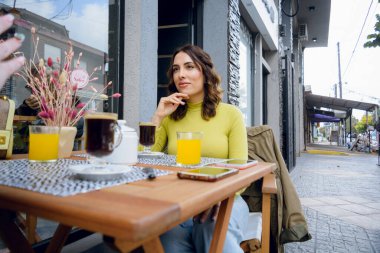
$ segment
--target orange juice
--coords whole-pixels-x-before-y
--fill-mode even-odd
[[[177,142],[177,156],[176,160],[177,164],[182,165],[195,165],[200,163],[201,153],[201,139],[178,139]]]
[[[58,156],[58,151],[59,133],[30,133],[29,138],[29,160],[33,162],[52,162],[57,160]]]

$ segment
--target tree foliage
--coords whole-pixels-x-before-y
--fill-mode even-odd
[[[355,125],[355,129],[357,133],[362,133],[366,132],[367,128],[367,126],[371,125],[374,126],[374,123],[372,115],[368,115],[368,122],[367,120],[367,116],[365,115],[363,115],[360,121]]]
[[[375,32],[373,34],[369,34],[367,37],[368,40],[364,45],[365,48],[374,47],[379,47],[380,45],[380,14],[376,14],[376,17],[377,21],[375,24],[374,28]],[[379,0],[379,4],[380,2],[380,0]]]

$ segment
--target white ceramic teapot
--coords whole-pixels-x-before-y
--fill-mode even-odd
[[[114,164],[127,164],[132,165],[137,163],[138,159],[138,137],[136,131],[132,128],[128,127],[125,120],[119,120],[117,121],[121,131],[115,131],[114,139],[117,140],[120,138],[119,135],[122,134],[121,142],[112,152],[112,153],[102,158],[104,158],[108,162]]]

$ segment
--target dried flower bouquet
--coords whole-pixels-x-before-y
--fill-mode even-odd
[[[44,60],[38,56],[37,47],[38,47],[39,37],[35,38],[35,29],[32,29],[34,48],[34,56],[25,63],[23,70],[18,74],[26,81],[27,86],[31,88],[33,98],[38,102],[40,110],[38,115],[44,122],[48,126],[74,126],[83,115],[91,102],[99,96],[107,98],[108,96],[104,94],[104,91],[111,86],[112,82],[108,82],[101,91],[97,91],[94,87],[90,85],[90,89],[95,93],[84,103],[80,101],[82,99],[77,94],[78,88],[78,84],[71,75],[73,70],[78,69],[82,53],[79,54],[74,69],[72,69],[74,54],[72,43],[68,41],[68,49],[65,53],[65,58],[63,64],[58,57],[54,64],[52,58],[48,58],[46,64]],[[88,82],[94,81],[99,78],[93,76],[97,71],[101,71],[102,66],[95,68],[88,78]],[[118,98],[122,95],[115,93],[110,97]]]

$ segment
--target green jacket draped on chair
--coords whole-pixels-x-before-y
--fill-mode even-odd
[[[303,242],[311,239],[299,198],[289,174],[280,150],[274,138],[272,129],[268,126],[264,125],[265,126],[247,127],[248,143],[248,154],[250,159],[255,159],[259,161],[270,162],[276,163],[277,167],[274,172],[276,176],[276,181],[278,190],[277,195],[273,195],[271,201],[271,252],[284,252],[283,244],[291,242]],[[250,211],[261,211],[261,187],[262,181],[257,181],[248,187],[242,194],[243,198],[247,201]]]

